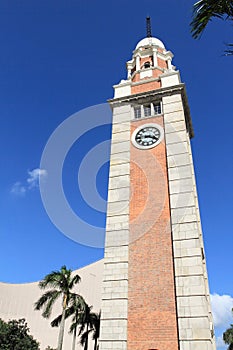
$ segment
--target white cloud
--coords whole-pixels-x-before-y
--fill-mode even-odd
[[[226,350],[228,347],[224,342],[222,338],[222,334],[233,322],[233,316],[232,312],[233,304],[233,299],[230,295],[226,295],[212,294],[211,297],[212,310],[213,314],[215,329],[216,334],[217,332],[216,340],[216,344],[217,350]],[[218,335],[221,334],[220,336]]]
[[[219,337],[216,337],[216,344],[217,350],[220,350],[227,349],[228,346],[225,344],[221,336],[217,336]]]
[[[36,168],[31,171],[28,171],[28,173],[29,177],[27,178],[28,188],[29,189],[31,189],[35,187],[38,187],[39,181],[39,179],[46,177],[47,173],[48,172],[44,169]]]
[[[215,328],[216,327],[228,328],[231,323],[233,323],[232,309],[233,307],[233,298],[229,295],[224,295],[215,294],[211,295],[211,300],[213,315]]]
[[[26,188],[20,183],[22,182],[16,182],[12,187],[10,192],[15,195],[23,196],[25,194],[26,190]]]
[[[36,168],[28,172],[28,176],[25,182],[27,183],[23,184],[21,183],[23,182],[18,181],[13,185],[10,191],[11,193],[15,195],[22,196],[26,194],[26,192],[31,190],[39,186],[39,179],[42,180],[47,176],[47,171],[44,169]]]

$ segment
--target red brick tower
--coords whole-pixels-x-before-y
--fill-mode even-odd
[[[148,36],[137,44],[131,60],[127,62],[128,78],[116,85],[114,99],[110,101],[113,111],[113,122],[106,236],[104,277],[103,281],[100,350],[179,350],[215,350],[206,268],[190,143],[193,132],[184,84],[180,80],[179,73],[172,64],[172,53],[166,50],[163,43],[159,39]]]

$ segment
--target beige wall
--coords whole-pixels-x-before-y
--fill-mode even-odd
[[[41,350],[43,350],[49,345],[52,347],[56,348],[57,344],[58,329],[50,327],[50,323],[53,318],[60,314],[61,311],[60,302],[55,305],[53,313],[49,320],[45,319],[41,316],[41,311],[35,311],[33,306],[42,293],[38,286],[38,282],[33,283],[21,284],[14,284],[0,283],[0,317],[4,320],[24,318],[26,319],[32,335],[41,343]],[[93,306],[94,311],[99,312],[100,308],[101,294],[101,286],[103,266],[103,259],[73,272],[79,274],[81,278],[81,282],[77,287],[75,291],[83,296],[88,304]],[[66,350],[71,349],[71,344],[72,338],[67,331],[69,326],[67,322],[63,348]],[[80,349],[82,348],[78,345],[76,349]]]

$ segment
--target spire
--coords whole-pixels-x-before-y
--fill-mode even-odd
[[[151,22],[151,20],[149,16],[147,16],[146,19],[146,23],[147,37],[150,38],[152,37]]]

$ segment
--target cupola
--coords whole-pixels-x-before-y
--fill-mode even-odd
[[[167,51],[163,42],[159,39],[152,36],[151,29],[150,18],[147,16],[147,36],[139,41],[132,54],[132,58],[126,63],[127,71],[127,80],[121,80],[120,84],[114,86],[115,92],[114,98],[125,96],[158,89],[168,86],[176,85],[180,83],[179,73],[173,65],[172,62],[173,55],[171,51]]]

